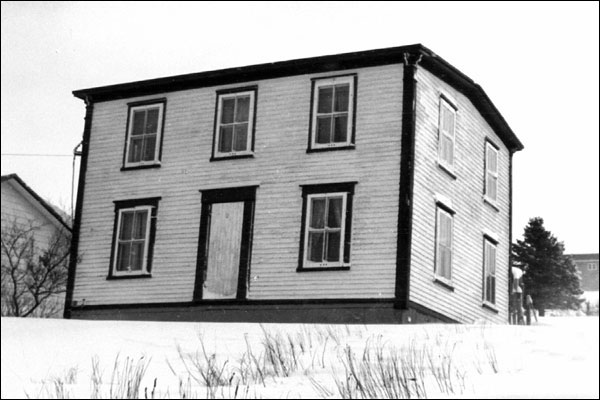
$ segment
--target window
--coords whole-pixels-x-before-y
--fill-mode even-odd
[[[332,150],[353,146],[354,126],[356,75],[345,76],[317,79],[313,80],[313,94],[311,114],[311,130],[309,146],[309,151]]]
[[[160,150],[163,127],[163,118],[166,100],[164,99],[146,102],[130,103],[129,108],[128,125],[124,164],[124,168],[156,166],[160,166]]]
[[[493,204],[497,203],[498,183],[498,149],[495,145],[488,141],[487,140],[485,150],[485,186],[484,199]]]
[[[213,160],[218,159],[237,157],[245,157],[252,156],[253,150],[253,141],[255,121],[255,110],[257,87],[231,89],[217,92],[217,108],[215,126],[215,138],[213,146]]]
[[[436,232],[435,276],[442,280],[451,281],[452,257],[453,227],[453,212],[445,207],[438,203],[437,211]]]
[[[596,263],[588,263],[588,270],[590,271],[594,271],[598,269],[598,267]]]
[[[438,162],[441,167],[452,173],[454,166],[454,159],[455,153],[454,149],[455,137],[455,130],[456,110],[451,103],[447,101],[444,97],[440,97],[439,121],[438,134]]]
[[[495,304],[496,284],[496,244],[491,241],[486,237],[484,240],[484,280],[483,284],[484,292],[484,302]]]
[[[115,201],[115,229],[109,274],[109,278],[149,276],[151,271],[152,251],[156,226],[155,222],[159,198],[148,199],[121,201]]]
[[[329,270],[333,268],[340,269],[348,269],[350,264],[351,221],[352,207],[352,199],[355,182],[343,183],[320,185],[311,185],[303,186],[303,223],[301,231],[300,262],[298,271],[321,269]]]

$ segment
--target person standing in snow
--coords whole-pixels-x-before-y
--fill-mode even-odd
[[[524,273],[521,269],[516,267],[512,267],[511,270],[512,276],[512,280],[510,302],[510,320],[511,324],[524,324],[523,307],[523,300],[522,295],[523,291],[522,286],[522,277]]]
[[[531,325],[531,315],[533,314],[534,317],[537,324],[538,321],[535,308],[534,309],[532,297],[528,294],[525,297],[525,301],[526,317],[527,325]]]

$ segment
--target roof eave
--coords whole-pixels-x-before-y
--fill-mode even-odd
[[[498,110],[480,86],[462,72],[421,44],[316,57],[269,63],[154,79],[73,91],[74,96],[85,101],[99,102],[127,98],[160,94],[168,92],[229,84],[241,83],[289,76],[392,64],[404,62],[404,54],[409,53],[422,55],[421,65],[460,91],[472,101],[475,106],[490,125],[498,134],[511,152],[521,151],[524,147]]]

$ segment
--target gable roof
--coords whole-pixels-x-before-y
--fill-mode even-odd
[[[481,87],[467,76],[443,59],[421,44],[403,46],[300,59],[188,74],[72,91],[74,96],[86,101],[97,102],[213,86],[321,72],[327,72],[373,66],[403,63],[407,54],[420,56],[420,65],[454,87],[469,98],[487,122],[511,151],[523,150],[523,145]]]
[[[71,231],[71,227],[69,226],[55,209],[45,201],[30,187],[16,174],[11,174],[7,175],[1,175],[1,183],[7,182],[14,183],[18,185],[23,189],[20,193],[25,193],[31,198],[29,199],[34,205],[38,205],[38,207],[45,211],[45,214],[55,221],[55,224],[59,225],[65,228],[69,231]]]

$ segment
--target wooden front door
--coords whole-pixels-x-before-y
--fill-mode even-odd
[[[201,220],[198,255],[198,265],[194,295],[194,300],[212,300],[245,299],[247,294],[250,263],[255,187],[241,188],[203,191]]]
[[[233,299],[237,297],[237,293],[242,232],[244,202],[212,204],[209,233],[206,272],[206,276],[203,286],[203,299]]]

